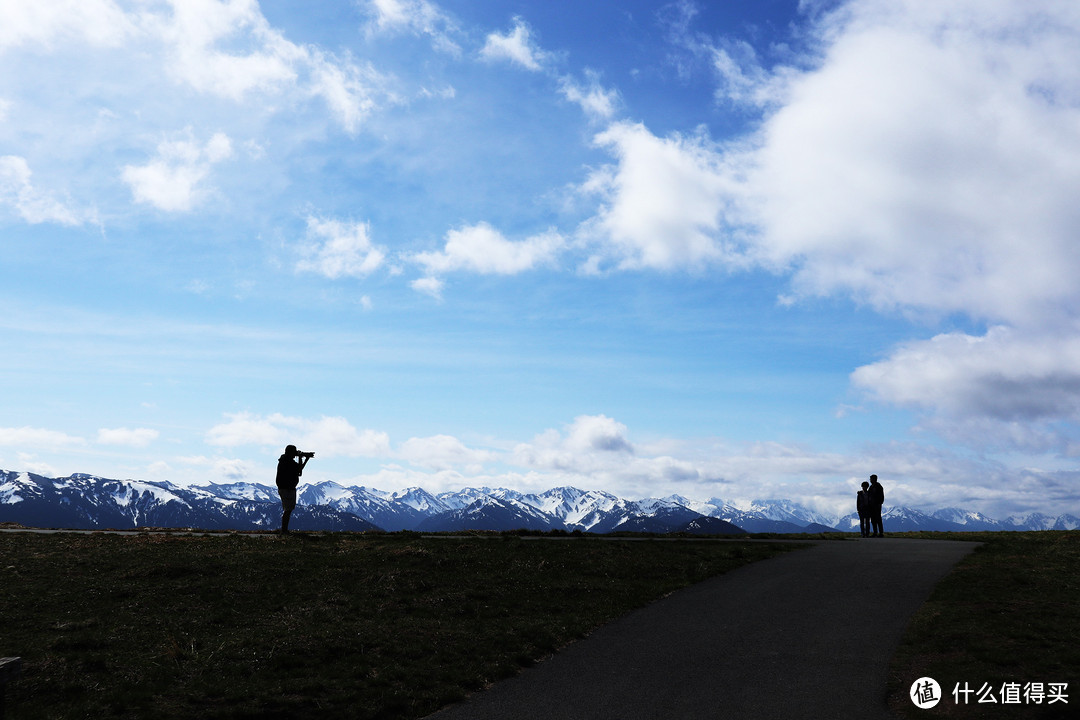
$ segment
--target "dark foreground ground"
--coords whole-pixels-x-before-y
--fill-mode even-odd
[[[0,532],[0,657],[21,656],[23,674],[8,690],[8,718],[418,718],[535,663],[606,622],[690,584],[781,552],[793,545],[682,541],[572,539],[551,541],[505,536],[426,538],[413,534],[195,535],[157,532],[138,534]]]
[[[1080,531],[1065,532],[917,534],[883,540],[839,539],[757,562],[793,547],[790,543],[577,538],[558,541],[492,536],[464,538],[331,534],[206,536],[147,533],[130,535],[0,533],[0,656],[22,655],[24,672],[7,691],[8,718],[159,717],[419,718],[446,706],[439,717],[703,717],[887,717],[888,709],[907,717],[1072,718],[1080,675],[1080,587]],[[1068,702],[956,704],[949,692],[960,681],[978,687],[1067,683]],[[941,681],[944,698],[933,710],[918,710],[907,697],[912,681],[926,674]],[[966,556],[973,539],[985,542]]]
[[[892,718],[886,699],[889,662],[909,620],[937,583],[976,544],[959,542],[886,538],[820,542],[812,549],[776,557],[708,580],[611,623],[548,661],[434,716],[429,720],[477,720],[514,718],[518,720],[668,720],[672,718],[746,719],[839,718]]]

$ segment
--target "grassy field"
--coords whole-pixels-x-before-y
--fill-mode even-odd
[[[418,718],[533,663],[607,621],[688,584],[794,547],[790,545],[581,539],[539,540],[511,536],[425,539],[412,535],[295,534],[291,536],[43,535],[0,533],[0,656],[22,656],[24,672],[8,691],[8,718],[306,718]]]
[[[605,622],[687,584],[788,549],[791,545],[630,540],[539,540],[511,536],[424,539],[414,535],[320,534],[208,537],[149,534],[132,536],[0,534],[0,656],[23,656],[23,676],[8,691],[8,718],[221,717],[417,718],[526,667]],[[908,534],[912,537],[984,541],[938,587],[914,619],[892,664],[889,686],[891,706],[906,717],[1069,718],[1080,699],[1080,602],[1080,531],[1031,533]],[[1069,704],[1000,703],[1004,684],[1068,683]],[[932,710],[918,710],[907,697],[912,681],[927,675],[939,681],[945,698]],[[957,704],[951,693],[957,682],[977,691],[986,683],[1000,702]]]
[[[1080,701],[1080,531],[1052,532],[998,533],[914,534],[910,536],[984,541],[985,545],[968,556],[941,582],[915,617],[891,666],[890,705],[908,718],[1077,718]],[[912,682],[927,675],[939,682],[944,697],[936,707],[921,711],[907,698]],[[1023,685],[1040,682],[1048,692],[1050,683],[1068,683],[1068,704],[1049,702],[1049,695],[1039,705],[1023,695]],[[1019,703],[1004,703],[1002,691],[1007,684],[1018,684]],[[978,702],[983,685],[993,693],[983,693],[983,699],[995,697],[998,703]],[[961,703],[952,694],[959,683]],[[975,691],[969,695],[962,694],[965,687]]]

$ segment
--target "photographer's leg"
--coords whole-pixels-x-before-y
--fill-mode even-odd
[[[279,488],[279,494],[281,498],[283,511],[282,515],[280,532],[286,535],[289,531],[288,527],[292,512],[295,507],[296,501],[296,493],[295,489]]]

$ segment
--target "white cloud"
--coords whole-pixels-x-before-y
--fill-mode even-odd
[[[147,16],[145,21],[165,42],[170,54],[169,71],[177,80],[203,92],[242,102],[250,93],[273,94],[293,91],[323,99],[346,131],[356,133],[362,121],[378,106],[378,99],[393,99],[382,89],[387,80],[371,67],[336,58],[316,47],[298,45],[288,40],[265,19],[256,0],[170,0],[174,10],[170,16]],[[247,53],[234,52],[235,47],[250,48]]]
[[[309,244],[305,249],[307,257],[296,265],[298,270],[315,272],[332,279],[344,277],[365,277],[382,265],[385,259],[385,253],[383,249],[373,244],[370,238],[370,229],[368,223],[349,223],[336,220],[325,220],[310,216],[307,220],[307,233]]]
[[[435,98],[446,100],[450,100],[455,98],[457,93],[456,89],[452,86],[447,85],[438,90],[431,90],[425,87],[420,89],[419,96],[426,99]]]
[[[857,452],[833,452],[796,444],[767,441],[732,445],[718,438],[683,441],[662,440],[646,445],[629,443],[627,427],[603,415],[580,417],[561,431],[552,429],[516,446],[508,461],[527,472],[458,479],[458,486],[525,487],[540,490],[563,485],[606,490],[628,498],[661,497],[676,493],[699,501],[716,497],[745,508],[755,499],[791,498],[824,512],[847,514],[854,511],[854,495],[859,483],[873,473],[879,474],[886,486],[887,504],[926,508],[957,506],[975,509],[999,518],[1016,507],[1037,508],[1058,515],[1061,507],[1075,507],[1077,496],[1068,472],[1011,469],[993,461],[922,444],[896,443],[860,447]]]
[[[666,496],[675,492],[700,501],[715,496],[747,506],[753,498],[799,498],[818,508],[853,510],[845,480],[863,476],[864,467],[887,468],[896,476],[933,477],[924,454],[913,453],[923,464],[900,462],[892,450],[881,457],[876,453],[861,453],[856,457],[819,451],[796,445],[768,442],[729,446],[716,439],[691,442],[663,440],[644,445],[630,443],[627,426],[605,415],[580,416],[561,431],[551,429],[515,447],[507,462],[527,470],[528,475],[514,477],[514,482],[541,489],[570,484],[585,489],[603,489],[631,498]],[[497,484],[499,479],[485,478],[484,483]],[[915,492],[909,496],[914,504],[918,498]],[[938,469],[944,477],[947,464]]]
[[[178,80],[204,92],[239,100],[250,91],[270,91],[295,82],[297,77],[295,66],[306,58],[306,51],[284,39],[282,35],[270,27],[255,0],[170,0],[171,14],[147,17],[170,49],[171,59],[169,70]],[[238,54],[219,49],[219,45],[233,46],[243,44],[253,49],[246,54]]]
[[[71,436],[59,431],[24,426],[20,427],[0,428],[0,446],[32,447],[42,449],[59,449],[86,445],[85,439],[75,436]]]
[[[369,0],[368,5],[375,16],[376,26],[381,29],[397,28],[410,26],[414,23],[420,9],[428,3],[418,2],[409,2],[409,0]]]
[[[59,42],[84,41],[96,46],[117,46],[136,31],[132,21],[113,0],[36,0],[32,2],[15,1],[0,2],[0,50],[25,44],[51,46]]]
[[[381,89],[386,82],[382,75],[369,65],[363,66],[338,62],[319,52],[311,52],[311,94],[321,96],[347,132],[355,133],[363,122],[378,106],[377,98],[391,103],[396,101],[392,94]]]
[[[214,461],[213,466],[213,472],[217,475],[231,482],[239,482],[244,480],[251,476],[251,470],[247,463],[241,460],[220,458]]]
[[[516,446],[513,452],[515,463],[525,467],[587,473],[618,468],[625,472],[635,448],[626,439],[626,426],[604,415],[590,416],[584,415],[576,418],[565,430],[565,436],[556,430],[548,430],[535,438],[531,443],[523,443]]]
[[[280,414],[276,414],[266,418],[248,413],[226,414],[230,421],[212,427],[206,434],[206,442],[214,446],[234,447],[244,445],[280,446],[284,448],[287,444],[296,444],[288,439],[295,424]]]
[[[329,456],[341,455],[351,457],[376,457],[388,455],[390,449],[389,436],[384,432],[367,429],[359,430],[353,427],[344,417],[324,417],[306,427],[307,432],[300,438],[300,445],[313,451],[317,450]]]
[[[64,472],[49,463],[38,460],[34,455],[29,453],[19,452],[17,455],[17,467],[24,471],[48,477],[60,477]],[[12,467],[6,459],[0,458],[0,464],[8,468]]]
[[[126,9],[110,0],[38,0],[34,2],[8,2],[0,4],[0,48],[33,45],[51,50],[73,40],[108,47],[129,47],[134,63],[156,62],[176,82],[202,93],[246,103],[254,95],[290,99],[323,98],[337,121],[350,133],[357,131],[361,123],[384,100],[393,101],[393,96],[384,89],[389,81],[367,64],[359,65],[347,58],[337,58],[313,46],[294,44],[268,22],[256,0],[169,0],[159,3],[138,2]],[[272,112],[274,107],[264,103],[263,108]]]
[[[293,91],[322,98],[346,131],[353,133],[382,100],[394,100],[384,89],[388,80],[368,64],[359,65],[346,58],[338,58],[313,46],[298,45],[288,40],[265,19],[256,0],[170,0],[174,10],[169,18],[156,17],[158,31],[172,51],[171,71],[177,79],[201,91],[240,101],[253,92],[266,94]],[[246,54],[231,52],[234,47],[251,48]]]
[[[1080,221],[1080,206],[1074,201],[1080,189],[1080,18],[1074,6],[1057,3],[883,3],[868,0],[851,4],[828,19],[823,32],[829,39],[818,68],[790,78],[786,103],[765,122],[745,185],[758,232],[756,245],[763,261],[795,268],[795,290],[804,294],[848,292],[880,308],[920,308],[1022,324],[1077,311],[1079,297],[1074,280],[1080,269],[1075,229]]]
[[[344,417],[323,417],[317,420],[273,414],[265,417],[248,413],[226,414],[229,420],[213,427],[206,433],[206,442],[212,445],[228,447],[255,445],[284,448],[288,444],[297,445],[301,450],[315,452],[324,457],[377,457],[389,455],[390,451],[389,437],[386,433],[368,429],[360,430],[351,425]]]
[[[878,400],[923,411],[922,428],[966,445],[1076,455],[1074,424],[1080,399],[1080,333],[1078,329],[1080,254],[1076,231],[1080,224],[1080,12],[1070,5],[1034,2],[887,3],[864,1],[826,19],[827,44],[818,69],[790,78],[786,103],[768,119],[749,158],[745,209],[757,219],[756,249],[762,262],[793,268],[796,294],[848,293],[880,309],[919,310],[941,315],[957,312],[1001,324],[981,336],[951,332],[896,348],[887,359],[856,369],[851,382]]]
[[[153,429],[140,428],[130,429],[125,427],[112,429],[103,428],[98,430],[97,443],[111,445],[119,445],[133,447],[145,447],[158,438],[159,432]]]
[[[785,99],[789,80],[795,74],[793,70],[781,67],[776,69],[771,75],[759,64],[757,55],[751,46],[744,42],[735,42],[726,47],[709,47],[708,51],[715,72],[720,81],[720,87],[716,93],[718,100],[751,105],[763,108],[773,107]]]
[[[1029,456],[1058,457],[1073,462],[1080,456],[1080,441],[1074,428],[1065,427],[1060,423],[1023,420],[1003,420],[991,417],[968,416],[962,417],[935,414],[922,419],[917,427],[917,431],[929,431],[958,446],[992,452],[1023,453]],[[1019,468],[1014,472],[1018,475],[1027,472],[1030,468]]]
[[[640,125],[616,124],[596,138],[619,162],[595,172],[581,190],[599,194],[604,205],[581,232],[600,247],[588,266],[683,268],[705,260],[754,265],[792,274],[792,300],[807,296],[845,294],[879,309],[933,319],[956,313],[997,326],[981,337],[952,333],[898,347],[889,358],[856,370],[851,381],[879,400],[927,412],[922,428],[957,437],[982,432],[1014,447],[1073,446],[1055,422],[1075,422],[1080,378],[1074,370],[1080,338],[1080,250],[1076,229],[1080,224],[1080,9],[1069,3],[962,0],[931,3],[855,0],[817,17],[805,42],[817,54],[766,72],[748,45],[730,40],[710,41],[687,30],[693,15],[685,5],[672,42],[708,59],[720,82],[719,96],[764,108],[762,124],[742,145],[714,146],[702,138],[656,137]]]
[[[147,465],[146,470],[150,475],[156,478],[168,477],[173,471],[172,467],[165,460],[158,460]]]
[[[565,244],[564,238],[552,231],[517,242],[509,241],[497,230],[485,222],[447,232],[444,250],[436,252],[424,252],[411,255],[409,259],[425,267],[430,275],[454,271],[467,271],[485,274],[513,275],[553,261]]]
[[[245,480],[253,475],[250,464],[240,459],[218,457],[212,458],[204,456],[187,456],[174,458],[176,462],[189,468],[196,468],[197,472],[186,472],[187,478],[181,484],[205,483],[208,479],[229,482],[237,482]],[[175,471],[166,463],[158,461],[149,467],[148,471],[173,481],[177,480]],[[207,470],[213,477],[207,478]]]
[[[233,153],[230,139],[222,133],[217,133],[203,146],[193,139],[164,141],[158,145],[157,156],[145,165],[139,166],[128,165],[123,168],[122,178],[131,188],[135,202],[150,204],[166,212],[188,212],[206,196],[206,190],[198,186],[209,174],[212,165],[230,158]]]
[[[505,35],[494,32],[488,35],[484,46],[480,52],[480,57],[488,61],[509,61],[532,71],[540,71],[549,59],[549,55],[534,43],[529,26],[521,18],[515,17],[513,29]]]
[[[739,189],[724,156],[702,136],[658,138],[641,124],[617,123],[595,137],[595,144],[610,150],[617,158],[618,164],[594,171],[580,189],[583,193],[600,195],[603,203],[596,217],[583,225],[581,234],[599,246],[600,250],[589,262],[587,269],[596,269],[606,261],[614,261],[619,269],[651,269],[670,270],[698,266],[702,263],[735,260],[724,234],[732,196]]]
[[[566,99],[579,105],[589,118],[596,120],[608,120],[613,117],[620,102],[619,94],[616,90],[603,88],[599,82],[599,78],[596,73],[586,72],[587,83],[583,85],[579,84],[574,78],[567,76],[560,78],[560,91]]]
[[[699,13],[698,7],[686,0],[664,6],[659,16],[673,50],[667,58],[682,78],[690,78],[701,66],[708,66],[719,84],[716,94],[717,100],[724,103],[743,104],[765,108],[779,101],[784,90],[787,68],[779,67],[770,72],[763,67],[753,46],[746,41],[725,37],[713,39],[706,34],[692,30],[693,21]],[[800,4],[805,12],[814,13],[805,2]]]
[[[912,342],[898,348],[888,359],[857,369],[853,374],[853,383],[870,391],[878,398],[895,404],[942,410],[953,415],[984,415],[1003,420],[1031,420],[1080,414],[1080,335],[1056,336],[1025,336],[1014,329],[998,325],[979,338],[959,332],[939,335],[929,340]]]
[[[425,277],[414,280],[410,283],[410,287],[418,292],[429,295],[437,300],[442,300],[442,291],[444,287],[444,282],[438,278],[434,277]]]
[[[456,467],[463,467],[470,472],[480,472],[484,464],[495,460],[497,456],[491,452],[469,448],[457,438],[445,434],[422,438],[412,438],[402,443],[398,450],[398,455],[412,464],[436,470],[446,470]]]
[[[567,430],[566,446],[577,451],[598,452],[633,452],[633,448],[626,438],[627,426],[604,415],[590,416],[584,415],[576,418]]]
[[[436,5],[425,0],[368,0],[367,4],[373,16],[373,30],[384,31],[406,31],[429,36],[436,49],[456,55],[460,54],[460,48],[450,37],[460,33],[453,19]]]
[[[18,156],[0,156],[0,204],[11,205],[22,219],[31,224],[50,222],[73,226],[96,220],[94,213],[74,209],[52,197],[49,193],[38,190],[31,181],[32,173],[25,158]]]

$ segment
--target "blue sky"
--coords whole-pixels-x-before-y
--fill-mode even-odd
[[[848,510],[858,482],[877,472],[894,503],[929,508],[960,505],[999,517],[1032,511],[1077,513],[1080,242],[1080,11],[1067,3],[988,1],[562,2],[151,0],[0,2],[0,467],[56,475],[75,472],[186,484],[243,480],[272,483],[274,460],[287,442],[318,453],[304,478],[393,489],[418,485],[434,491],[484,485],[531,491],[567,484],[638,497],[792,498],[824,510]]]

